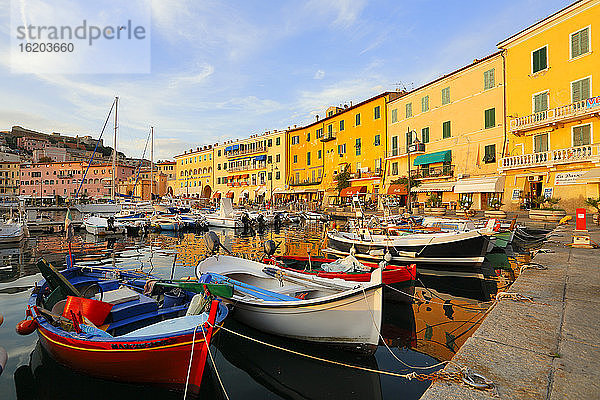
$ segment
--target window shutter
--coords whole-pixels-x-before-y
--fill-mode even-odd
[[[580,81],[581,91],[581,100],[589,99],[590,95],[590,80],[591,79],[587,78]]]
[[[581,131],[581,127],[574,127],[573,130],[573,145],[576,146],[581,146],[582,144]]]
[[[548,108],[548,94],[546,93],[544,93],[540,95],[541,101],[541,111],[547,110]]]
[[[534,73],[540,70],[539,55],[539,51],[537,51],[533,53],[533,71]]]
[[[587,28],[579,32],[579,45],[580,53],[578,54],[584,54],[588,52],[589,50],[589,29]]]
[[[577,102],[581,100],[581,81],[577,81],[572,83],[572,98],[573,102]]]
[[[579,32],[574,34],[571,37],[571,58],[577,57],[581,54],[580,43],[580,38],[579,40],[580,35]]]
[[[540,69],[545,69],[547,66],[547,48],[545,47],[541,49],[540,54],[540,62],[539,60],[540,65]]]

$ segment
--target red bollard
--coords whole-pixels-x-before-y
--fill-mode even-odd
[[[584,208],[577,208],[576,211],[576,231],[587,231],[586,224],[586,209]]]

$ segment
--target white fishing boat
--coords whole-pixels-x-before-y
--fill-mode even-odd
[[[119,235],[126,233],[126,227],[120,222],[116,220],[112,217],[107,218],[98,216],[87,216],[83,218],[83,221],[86,231],[91,234],[96,236]]]
[[[218,255],[211,256],[199,263],[196,270],[197,275],[202,282],[226,283],[234,285],[234,294],[232,298],[223,300],[234,306],[236,319],[248,325],[265,332],[301,340],[334,344],[370,351],[375,349],[379,341],[382,313],[383,292],[381,268],[377,268],[372,274],[370,282],[349,282],[338,278],[334,279],[322,278],[282,269],[255,261],[229,256]]]
[[[209,226],[217,227],[234,228],[241,228],[245,225],[242,219],[242,215],[238,214],[236,215],[233,210],[232,202],[230,198],[221,198],[220,203],[220,208],[216,213],[206,214],[206,220]]]
[[[18,243],[24,238],[25,234],[25,230],[22,224],[18,222],[8,219],[10,220],[0,222],[0,244],[13,243]]]
[[[179,231],[182,226],[181,219],[176,215],[159,215],[152,216],[151,220],[151,227],[162,230],[167,231]]]

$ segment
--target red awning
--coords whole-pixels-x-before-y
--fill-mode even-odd
[[[212,197],[214,199],[220,199],[221,197],[221,193],[218,191],[214,193]]]
[[[342,197],[349,197],[355,195],[363,195],[367,193],[367,187],[365,186],[357,186],[355,187],[348,187],[341,190],[340,195]]]
[[[387,194],[390,195],[408,195],[408,191],[406,185],[396,184],[392,184],[388,189]]]
[[[231,199],[234,197],[234,193],[233,191],[229,191],[226,193],[226,197],[228,198],[232,198]]]

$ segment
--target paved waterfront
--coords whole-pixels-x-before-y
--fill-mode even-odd
[[[555,234],[542,248],[551,249],[552,253],[538,253],[532,262],[547,266],[547,270],[526,269],[507,291],[522,294],[533,299],[535,303],[501,300],[484,320],[479,328],[465,343],[452,360],[457,363],[468,367],[494,381],[496,385],[496,391],[482,392],[454,383],[436,382],[422,396],[421,400],[440,399],[485,399],[498,397],[505,399],[600,399],[600,335],[599,326],[600,304],[600,250],[572,248],[564,245],[571,242],[574,223],[564,227],[559,227]],[[595,242],[600,243],[600,229],[588,223],[589,233]],[[452,371],[455,367],[448,365],[445,370]]]

